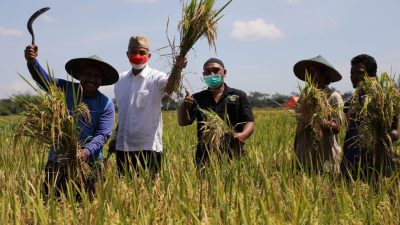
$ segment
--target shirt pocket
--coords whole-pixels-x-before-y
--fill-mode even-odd
[[[136,107],[138,108],[142,108],[145,104],[149,96],[149,90],[139,90],[137,94],[136,103]]]
[[[240,101],[239,103],[239,98],[226,98],[226,103],[225,103],[228,110],[233,111],[235,111],[239,109]]]

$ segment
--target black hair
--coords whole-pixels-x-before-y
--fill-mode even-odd
[[[369,76],[376,76],[377,70],[377,65],[376,61],[372,56],[365,54],[360,54],[362,55],[355,56],[351,61],[351,66],[353,66],[356,64],[360,63],[364,64],[366,69]]]
[[[204,63],[203,68],[205,68],[207,64],[212,63],[216,63],[220,65],[225,69],[224,64],[222,61],[222,60],[215,58],[211,58],[209,59]]]

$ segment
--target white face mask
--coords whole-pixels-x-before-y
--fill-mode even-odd
[[[130,63],[133,68],[139,70],[144,68],[147,64],[148,63],[144,64],[136,64]]]

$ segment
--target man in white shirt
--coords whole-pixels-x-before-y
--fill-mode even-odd
[[[127,56],[133,68],[120,74],[120,80],[115,85],[114,90],[118,108],[118,128],[110,145],[109,151],[116,151],[117,166],[120,174],[123,174],[131,168],[136,174],[140,167],[147,169],[154,175],[160,171],[163,148],[162,141],[162,127],[161,104],[161,99],[164,94],[164,89],[168,80],[166,73],[153,69],[148,66],[148,61],[151,57],[150,48],[150,44],[147,38],[142,36],[132,36],[129,42]],[[179,65],[183,68],[186,64],[186,60],[179,60],[182,61]]]

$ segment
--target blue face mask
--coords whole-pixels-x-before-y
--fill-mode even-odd
[[[204,80],[207,86],[212,89],[219,87],[222,83],[223,82],[222,77],[220,74],[216,74],[214,75],[206,75],[204,76]]]

